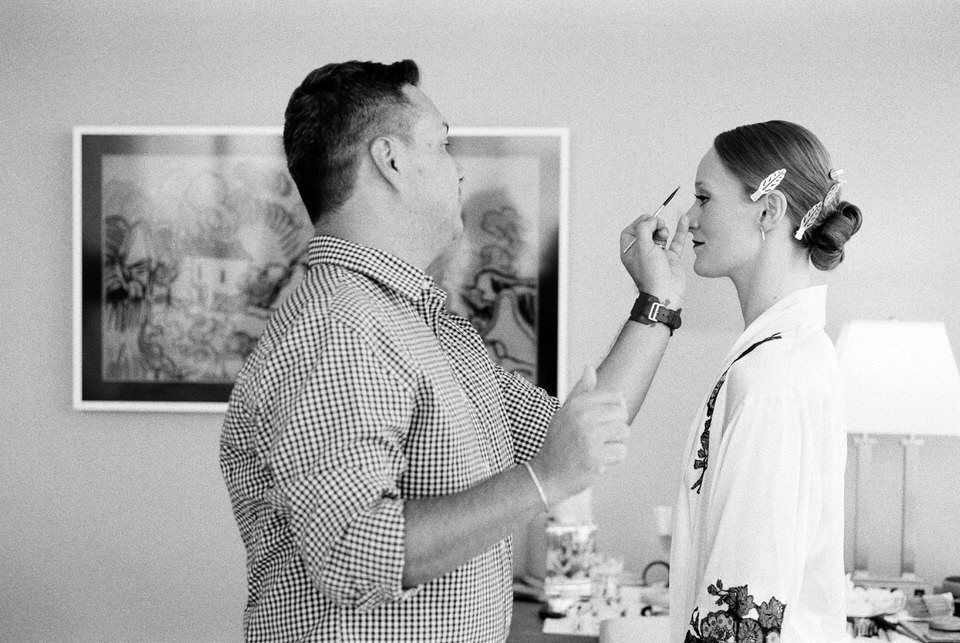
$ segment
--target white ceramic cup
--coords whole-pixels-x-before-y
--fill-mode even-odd
[[[674,507],[671,505],[658,505],[653,508],[654,512],[656,528],[659,536],[672,536],[673,524],[673,513]]]

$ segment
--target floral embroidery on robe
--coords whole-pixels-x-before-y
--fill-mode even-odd
[[[707,403],[706,416],[703,431],[700,436],[700,447],[693,465],[694,469],[700,469],[700,475],[696,482],[691,486],[691,490],[695,491],[699,494],[701,490],[704,475],[708,466],[710,429],[717,397],[725,381],[730,368],[734,363],[748,354],[763,343],[781,338],[780,333],[776,333],[753,344],[737,357],[723,373],[715,386]]]
[[[732,587],[724,590],[722,580],[717,579],[716,585],[710,585],[707,590],[710,595],[717,597],[717,606],[723,606],[722,610],[711,612],[703,618],[699,618],[699,608],[695,608],[691,617],[690,624],[692,631],[687,633],[685,643],[779,643],[782,623],[786,605],[774,597],[758,605],[749,593],[747,585]]]

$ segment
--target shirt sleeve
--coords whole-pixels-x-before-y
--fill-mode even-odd
[[[401,444],[411,413],[411,392],[384,366],[367,338],[335,319],[321,330],[304,328],[302,342],[311,347],[306,358],[301,350],[281,375],[291,379],[274,389],[294,396],[287,404],[282,401],[275,407],[289,416],[276,422],[283,428],[268,451],[279,489],[281,509],[287,512],[305,569],[320,592],[331,601],[363,610],[402,599],[406,595],[401,586],[404,557],[404,528],[403,505],[397,482],[407,466]]]
[[[503,397],[505,410],[508,418],[510,435],[513,442],[516,462],[520,463],[530,460],[540,449],[553,416],[559,408],[559,401],[541,388],[534,385],[521,376],[507,371],[498,365],[494,365]]]
[[[709,489],[701,563],[704,574],[697,582],[695,607],[688,628],[702,640],[770,640],[766,634],[781,632],[783,618],[799,595],[810,538],[811,513],[820,506],[818,481],[809,436],[804,435],[802,408],[789,395],[741,399],[730,404],[725,415],[716,463]]]

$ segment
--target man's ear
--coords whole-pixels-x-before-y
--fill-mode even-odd
[[[391,185],[395,188],[398,188],[400,179],[400,172],[398,166],[398,154],[399,150],[397,142],[387,137],[382,136],[374,139],[370,144],[368,151],[373,165],[382,177]]]
[[[776,189],[765,195],[764,200],[765,205],[759,219],[759,223],[765,230],[770,231],[776,227],[786,218],[788,207],[788,200],[786,194]]]

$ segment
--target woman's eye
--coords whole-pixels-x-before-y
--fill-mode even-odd
[[[695,195],[695,199],[697,199],[700,203],[701,207],[708,199],[708,197],[700,195]]]

